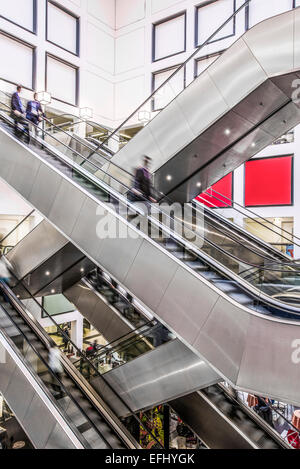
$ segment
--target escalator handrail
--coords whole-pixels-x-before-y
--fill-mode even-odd
[[[51,368],[48,363],[42,356],[33,344],[27,339],[26,335],[15,321],[9,314],[6,310],[2,304],[2,308],[10,320],[14,325],[25,340],[33,350],[34,352],[43,363],[46,367],[48,371],[58,382],[64,392],[76,406],[99,435],[111,449],[111,445],[107,442],[105,437],[103,436],[78,402],[74,398],[70,392],[66,389],[60,378],[56,376],[56,375]],[[21,311],[22,309],[19,304],[19,302],[15,300],[13,292],[10,289],[1,279],[0,282],[0,287],[5,293],[9,298],[14,307],[25,321],[29,325]],[[84,443],[90,446],[88,442]],[[85,442],[86,440],[82,437]],[[39,337],[40,341],[42,339]],[[37,335],[35,331],[35,335]]]
[[[89,359],[83,353],[55,320],[39,302],[36,299],[27,288],[22,281],[22,286],[31,299],[36,303],[41,310],[51,321],[60,332],[63,337],[70,343],[76,352],[84,361],[88,362],[89,365],[101,379],[105,384],[120,401],[124,406],[133,416],[138,422],[150,435],[159,445],[161,447],[162,447],[161,443],[157,440],[155,436],[145,427],[143,423],[135,414],[131,409],[128,404],[124,401],[122,397],[119,396],[108,381],[101,375],[97,369]],[[10,268],[9,270],[12,276],[18,281],[18,279],[13,271]]]
[[[206,45],[210,43],[219,32],[228,24],[245,8],[250,4],[251,0],[246,0],[244,4],[243,4],[237,9],[233,13],[229,18],[206,39],[203,43],[199,45],[191,55],[179,66],[176,69],[168,78],[147,97],[147,99],[142,102],[123,122],[106,138],[102,144],[97,147],[100,148],[104,145],[123,128],[132,117],[150,100],[171,80],[186,66],[188,62],[196,56]]]

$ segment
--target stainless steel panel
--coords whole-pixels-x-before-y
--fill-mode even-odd
[[[190,127],[196,136],[198,135],[219,118],[228,110],[228,106],[224,100],[221,93],[216,86],[212,79],[206,71],[197,79],[192,82],[190,86],[188,86],[184,92],[179,95],[176,99]]]
[[[33,186],[31,193],[29,194],[28,201],[42,213],[47,216],[52,206],[61,182],[61,176],[55,172],[45,164],[41,164],[39,171],[35,180]]]
[[[293,358],[292,354],[298,351],[293,342],[300,339],[300,327],[267,320],[260,318],[252,317],[249,322],[247,333],[246,345],[237,382],[237,386],[250,390],[254,388],[254,377],[255,379],[255,389],[259,394],[266,395],[276,398],[280,398],[282,401],[299,405],[300,401],[299,385],[300,375],[300,366]]]
[[[294,10],[268,19],[256,25],[245,34],[243,38],[253,54],[262,66],[268,76],[279,74],[293,70],[294,64]]]
[[[208,73],[211,77],[220,91],[225,100],[230,107],[234,106],[238,103],[267,79],[266,74],[261,65],[256,59],[244,42],[243,38],[241,38],[222,54],[222,56],[207,69]]]
[[[207,401],[201,393],[196,392],[170,402],[170,404],[178,414],[183,421],[188,424],[209,449],[253,449],[253,447],[243,434],[238,431],[238,429],[231,425],[230,421],[225,418],[220,411]]]
[[[160,166],[163,159],[162,153],[148,125],[144,129],[135,136],[133,145],[130,141],[120,152],[120,158],[119,163],[122,168],[123,166],[122,161],[126,161],[126,168],[133,173],[136,167],[140,165],[144,154],[149,156],[153,159],[152,164],[153,167]],[[113,170],[111,174],[118,176]],[[123,180],[124,183],[128,183],[127,179]],[[111,170],[114,168],[110,168]]]
[[[239,372],[241,360],[244,352],[246,343],[251,314],[244,314],[239,307],[222,297],[220,297],[206,322],[202,328],[200,333],[193,345],[202,355],[208,362],[214,364],[218,363],[217,369],[233,383],[236,383]]]
[[[125,229],[128,229],[128,238],[120,238],[118,235],[114,238],[108,237],[102,241],[100,252],[97,258],[101,265],[114,276],[122,282],[124,279],[140,249],[142,242],[142,238],[131,229],[124,224]],[[113,216],[112,214],[108,219],[108,223],[114,223]],[[117,221],[117,227],[122,227],[122,223]]]
[[[31,152],[26,152],[20,151],[14,153],[14,159],[16,163],[17,170],[13,171],[10,179],[10,183],[19,194],[26,198],[28,197],[32,189],[34,180],[37,174],[40,167],[41,163]]]
[[[273,81],[268,79],[239,103],[235,107],[233,111],[254,124],[258,124],[271,115],[274,111],[278,109],[286,103],[287,103],[291,95],[291,92],[288,97],[281,88],[276,86],[276,85]]]
[[[192,389],[197,390],[219,381],[219,376],[200,358],[192,352],[178,340],[174,340],[143,355],[128,363],[105,374],[105,379],[134,411],[151,407],[187,393]]]
[[[52,207],[49,213],[49,219],[57,226],[67,235],[71,233],[78,217],[82,207],[87,197],[84,193],[79,190],[71,183],[63,179],[60,186],[55,199]],[[64,210],[61,209],[64,207]]]
[[[56,423],[45,445],[44,444],[44,449],[64,449],[62,450],[70,449],[74,449],[74,446],[70,440],[63,431],[58,423]]]
[[[16,368],[16,364],[15,362],[7,352],[3,344],[0,341],[0,351],[1,355],[0,370],[0,392],[4,395],[12,377],[14,374]],[[3,357],[4,361],[1,361]]]
[[[26,378],[20,369],[16,367],[13,374],[9,384],[6,390],[5,395],[9,396],[9,403],[12,407],[17,417],[22,421],[25,416],[28,409],[35,394],[34,388],[28,388],[28,382]],[[21,395],[23,397],[20,399]]]
[[[294,69],[300,70],[300,10],[298,7],[294,12]]]
[[[125,280],[125,284],[129,290],[133,291],[136,296],[140,299],[150,308],[155,311],[164,295],[166,289],[178,268],[178,264],[177,264],[163,252],[162,252],[156,247],[145,240],[144,240],[131,268],[128,273]]]
[[[7,257],[14,267],[16,273],[19,278],[23,278],[23,277],[52,256],[59,250],[68,243],[68,240],[55,229],[50,223],[44,220],[38,225],[10,251]]]
[[[218,299],[218,295],[215,291],[208,289],[206,285],[202,283],[191,273],[180,267],[165,291],[165,293],[156,311],[157,316],[161,318],[174,331],[180,331],[180,334],[188,343],[193,344],[200,331],[200,330]]]
[[[44,448],[56,424],[56,421],[54,417],[46,406],[41,400],[38,395],[35,395],[32,400],[24,418],[22,419],[22,423],[28,435],[30,436],[34,435],[34,441],[36,448]]]

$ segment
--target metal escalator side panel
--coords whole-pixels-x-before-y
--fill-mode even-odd
[[[14,412],[19,422],[32,442],[35,448],[40,449],[83,449],[84,447],[82,443],[73,432],[62,416],[54,402],[35,379],[33,374],[26,366],[25,362],[0,329],[0,352],[1,356],[0,369],[0,390]]]

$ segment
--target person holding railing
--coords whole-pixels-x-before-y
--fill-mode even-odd
[[[16,135],[17,135],[19,128],[20,124],[24,129],[28,139],[28,144],[30,141],[29,128],[28,123],[25,121],[24,116],[25,118],[25,113],[22,102],[20,96],[20,94],[22,90],[22,86],[18,85],[15,93],[13,93],[11,100],[11,109],[12,117],[14,121],[14,130]]]
[[[42,117],[45,117],[45,114],[42,108],[41,104],[38,99],[38,94],[34,92],[34,98],[35,99],[28,101],[26,111],[26,119],[31,122],[30,127],[30,134],[35,136],[36,138],[37,134],[37,127],[42,120]]]

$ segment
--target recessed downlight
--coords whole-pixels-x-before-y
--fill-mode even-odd
[[[224,131],[225,135],[229,136],[231,134],[231,130],[229,128],[225,129],[225,133]]]
[[[50,276],[50,271],[46,271],[45,274],[46,276]]]
[[[167,175],[166,178],[167,181],[171,181],[172,180],[172,176],[171,175]]]

